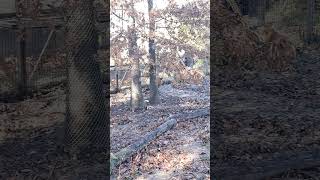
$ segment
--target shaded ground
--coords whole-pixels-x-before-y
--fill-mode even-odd
[[[209,117],[202,117],[183,122],[179,122],[177,126],[162,135],[145,148],[129,161],[122,164],[115,172],[118,179],[209,179]],[[127,103],[130,95],[120,94],[111,97],[111,152],[115,153],[121,149],[139,139],[145,134],[160,125],[166,121],[170,114],[174,114],[184,112],[188,112],[209,106],[209,86],[186,85],[179,87],[173,87],[170,85],[165,85],[160,87],[161,100],[162,104],[155,106],[147,106],[147,110],[135,113],[131,112]]]
[[[217,149],[219,153],[217,163],[226,162],[248,162],[258,160],[263,158],[263,156],[288,151],[294,151],[299,152],[303,150],[315,148],[320,146],[320,72],[320,59],[319,52],[313,51],[299,55],[298,59],[295,63],[295,71],[291,73],[278,74],[270,73],[245,73],[245,75],[240,75],[232,80],[219,77],[214,80],[215,85],[214,90],[214,102],[215,114],[218,120],[222,122],[224,131],[223,142]],[[286,179],[290,178],[309,179],[317,179],[320,175],[319,167],[312,169],[308,169],[304,170],[287,172],[271,179]]]
[[[65,115],[65,94],[63,85],[36,93],[33,98],[21,102],[0,104],[0,179],[69,179],[105,179],[108,174],[106,168],[107,162],[105,154],[92,155],[81,161],[77,160],[73,161],[66,155],[60,152],[57,142],[62,133],[60,129]],[[209,116],[179,123],[175,127],[162,136],[158,138],[129,161],[124,163],[116,170],[119,175],[119,179],[127,178],[138,179],[166,179],[170,178],[183,179],[209,179]],[[146,111],[132,113],[127,103],[128,98],[124,92],[111,97],[111,152],[115,152],[137,140],[143,135],[163,123],[169,115],[193,110],[209,106],[209,84],[205,86],[195,86],[191,85],[178,87],[164,86],[160,89],[162,102],[159,106],[147,106]]]
[[[59,136],[61,136],[61,131],[59,128],[64,120],[65,104],[64,100],[65,96],[63,87],[55,87],[38,94],[32,99],[16,103],[0,103],[0,123],[1,127],[0,136],[0,179],[10,179],[14,180],[27,179],[37,180],[44,179],[63,179],[67,180],[72,179],[97,179],[105,179],[108,174],[106,168],[107,161],[104,154],[91,155],[83,160],[75,160],[71,161],[69,157],[60,151],[57,144]]]

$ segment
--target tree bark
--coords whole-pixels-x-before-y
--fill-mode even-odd
[[[202,109],[201,109],[190,112],[179,113],[168,117],[168,120],[159,126],[154,130],[150,132],[145,135],[140,139],[132,144],[128,146],[111,156],[111,170],[129,158],[133,155],[138,152],[144,147],[154,140],[159,136],[163,134],[175,126],[178,122],[182,121],[186,121],[191,119],[206,116],[210,115],[209,114],[209,108],[204,108]]]
[[[306,33],[305,42],[309,44],[313,41],[314,37],[313,37],[315,22],[315,0],[308,0],[307,3],[307,12],[306,29]]]
[[[116,153],[112,159],[111,157],[111,170],[116,166],[117,166],[130,157],[139,151],[148,144],[162,134],[166,132],[170,129],[176,125],[177,121],[176,119],[170,119],[158,127],[154,130],[147,134],[142,138],[125,148]]]
[[[257,3],[258,1],[257,6],[257,12],[258,26],[263,26],[265,24],[265,20],[266,4],[266,0],[258,0]]]
[[[17,51],[16,76],[16,91],[18,99],[22,100],[25,96],[27,93],[27,81],[26,60],[26,28],[21,18],[26,15],[25,2],[22,0],[17,0],[15,1],[16,9],[16,13],[18,28],[17,36],[18,42],[17,40],[18,46]]]
[[[97,33],[94,25],[93,2],[92,0],[83,0],[79,1],[69,1],[67,5],[66,41],[67,53],[67,85],[66,108],[66,115],[64,135],[64,144],[67,151],[75,154],[90,151],[90,153],[97,151],[105,150],[108,146],[109,132],[109,126],[107,117],[106,104],[107,102],[103,94],[102,83],[102,79],[99,65],[94,56],[97,52]]]
[[[135,111],[139,109],[142,109],[144,105],[144,100],[142,92],[141,82],[140,77],[141,77],[140,68],[139,58],[137,54],[138,49],[137,44],[137,34],[135,28],[134,5],[132,0],[131,3],[131,10],[132,14],[131,17],[133,21],[132,26],[128,28],[128,32],[129,48],[129,56],[132,61],[132,68],[131,73],[132,77],[131,86],[131,107],[132,111]]]
[[[26,61],[26,31],[25,27],[18,27],[20,28],[18,34],[18,57],[16,66],[17,74],[17,96],[20,98],[18,99],[23,99],[27,93],[27,80]],[[22,26],[24,25],[19,25]]]
[[[250,17],[255,17],[257,15],[256,4],[257,6],[256,0],[247,0],[248,2],[248,13]]]
[[[150,67],[149,71],[150,81],[150,98],[149,100],[152,105],[161,103],[160,102],[160,98],[159,96],[158,87],[156,81],[156,61],[155,42],[155,20],[153,12],[153,0],[148,0],[148,4],[149,20],[149,59]]]

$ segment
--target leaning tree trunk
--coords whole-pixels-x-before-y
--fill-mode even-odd
[[[159,96],[158,89],[156,81],[156,62],[155,43],[155,20],[153,12],[153,0],[148,0],[149,21],[149,59],[150,67],[149,71],[150,81],[150,104],[159,104],[160,102],[160,98]]]
[[[144,100],[142,92],[142,88],[140,78],[141,77],[140,70],[139,58],[137,53],[138,49],[137,44],[137,34],[135,28],[135,20],[134,15],[131,16],[133,22],[132,26],[128,28],[129,52],[129,56],[132,61],[131,78],[132,78],[131,85],[131,107],[132,111],[135,111],[139,109],[142,109],[144,105]],[[131,0],[131,10],[132,14],[134,14],[133,0],[132,2]]]
[[[99,151],[107,148],[109,135],[109,131],[106,108],[106,102],[102,88],[102,79],[100,69],[98,63],[94,57],[97,52],[97,33],[94,26],[93,0],[69,1],[67,8],[66,36],[67,56],[67,64],[68,68],[67,79],[67,87],[65,136],[64,141],[66,149],[72,153],[76,152],[81,153],[87,152],[89,149],[91,153],[95,150]]]

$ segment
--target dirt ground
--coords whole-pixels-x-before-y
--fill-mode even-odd
[[[117,179],[209,179],[209,164],[210,160],[209,129],[209,116],[179,122],[174,128],[162,135],[141,151],[130,160],[119,166],[114,173],[117,174]],[[111,152],[114,153],[137,140],[145,134],[165,122],[170,115],[184,112],[188,112],[209,106],[209,84],[203,86],[189,85],[174,87],[171,85],[165,85],[160,87],[161,104],[154,106],[147,105],[147,110],[140,112],[131,112],[128,105],[129,98],[129,94],[122,93],[111,97]],[[145,94],[146,98],[149,95]]]
[[[320,117],[320,51],[309,50],[299,55],[298,59],[294,63],[295,70],[293,72],[280,74],[272,73],[264,73],[250,72],[239,75],[234,74],[234,79],[227,79],[221,76],[213,80],[214,84],[213,91],[215,117],[223,124],[222,129],[224,130],[223,143],[217,149],[219,153],[219,158],[217,158],[217,164],[224,162],[244,162],[257,161],[268,155],[289,151],[299,152],[303,150],[308,150],[314,148],[319,148],[320,142],[320,125],[319,121]],[[315,167],[311,169],[297,170],[289,171],[271,178],[272,179],[318,179],[320,176],[320,167]]]
[[[105,179],[108,174],[106,168],[107,163],[106,154],[99,154],[90,156],[83,160],[77,160],[71,161],[69,157],[59,151],[58,139],[61,132],[59,129],[64,121],[65,111],[65,95],[63,85],[44,90],[34,95],[32,99],[14,103],[0,103],[0,179],[30,179],[34,180],[47,179]],[[150,144],[130,160],[122,164],[116,171],[118,179],[209,179],[209,116],[179,123],[173,128]],[[184,112],[189,112],[196,109],[209,106],[209,83],[204,86],[189,85],[174,87],[167,85],[160,88],[161,98],[161,104],[157,106],[147,106],[147,110],[134,113],[130,111],[128,104],[128,93],[124,92],[111,96],[111,152],[116,152],[138,139],[147,132],[155,128],[165,121],[169,115]]]
[[[58,86],[38,93],[32,99],[28,99],[24,101],[13,103],[0,103],[0,122],[1,126],[0,137],[0,179],[22,180],[61,179],[69,180],[70,179],[99,179],[105,179],[108,174],[106,168],[107,161],[104,154],[97,154],[93,156],[84,158],[83,160],[72,160],[65,154],[59,150],[58,139],[61,134],[60,128],[64,120],[65,108],[65,98],[64,87]]]
[[[230,80],[222,76],[214,80],[213,94],[215,113],[216,117],[223,121],[225,143],[215,148],[222,153],[220,160],[234,162],[260,160],[262,156],[287,151],[298,151],[319,147],[320,141],[319,120],[320,114],[320,52],[310,51],[300,54],[295,64],[295,71],[284,74],[248,72]],[[106,167],[107,162],[102,154],[82,162],[68,161],[66,157],[57,153],[56,148],[57,129],[64,120],[64,87],[58,86],[40,93],[32,99],[16,103],[0,103],[0,179],[72,179],[76,179],[80,177],[84,179],[102,179],[107,176]],[[209,117],[204,117],[183,122],[179,122],[177,126],[158,138],[129,161],[122,164],[116,171],[118,179],[209,179]],[[131,113],[128,104],[128,93],[121,93],[111,97],[111,152],[116,152],[138,139],[147,132],[155,128],[165,121],[170,114],[189,111],[209,106],[209,90],[208,85],[197,86],[193,85],[178,86],[174,87],[167,85],[160,88],[162,103],[155,107],[148,106],[145,111]],[[299,179],[310,180],[320,178],[320,167],[315,167],[311,169],[291,170],[270,179]]]

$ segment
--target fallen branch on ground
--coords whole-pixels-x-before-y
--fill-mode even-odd
[[[44,53],[48,46],[52,36],[55,31],[53,30],[51,30],[46,42],[45,43],[45,44],[41,52],[35,65],[33,70],[30,75],[28,81],[30,81],[33,77],[33,76],[36,71],[41,60]]]
[[[111,153],[110,160],[110,172],[112,172],[113,168],[117,166],[132,156],[139,151],[148,144],[162,134],[174,127],[179,121],[183,121],[195,118],[209,115],[209,108],[205,108],[203,109],[202,109],[187,113],[181,113],[169,116],[167,121],[158,127],[153,131],[148,133],[141,139],[137,141],[116,153],[114,154]]]
[[[123,86],[121,87],[117,90],[116,88],[110,89],[110,94],[118,94],[116,93],[121,92],[125,90],[131,89],[131,86]],[[141,84],[142,88],[148,88],[149,86],[149,84],[142,84],[142,86]]]
[[[155,130],[145,135],[143,138],[121,150],[115,154],[114,155],[112,160],[111,158],[111,169],[116,166],[120,164],[127,159],[133,155],[138,151],[140,150],[146,145],[157,137],[170,129],[177,123],[176,119],[170,119],[170,120],[165,122],[165,123],[160,126]]]

